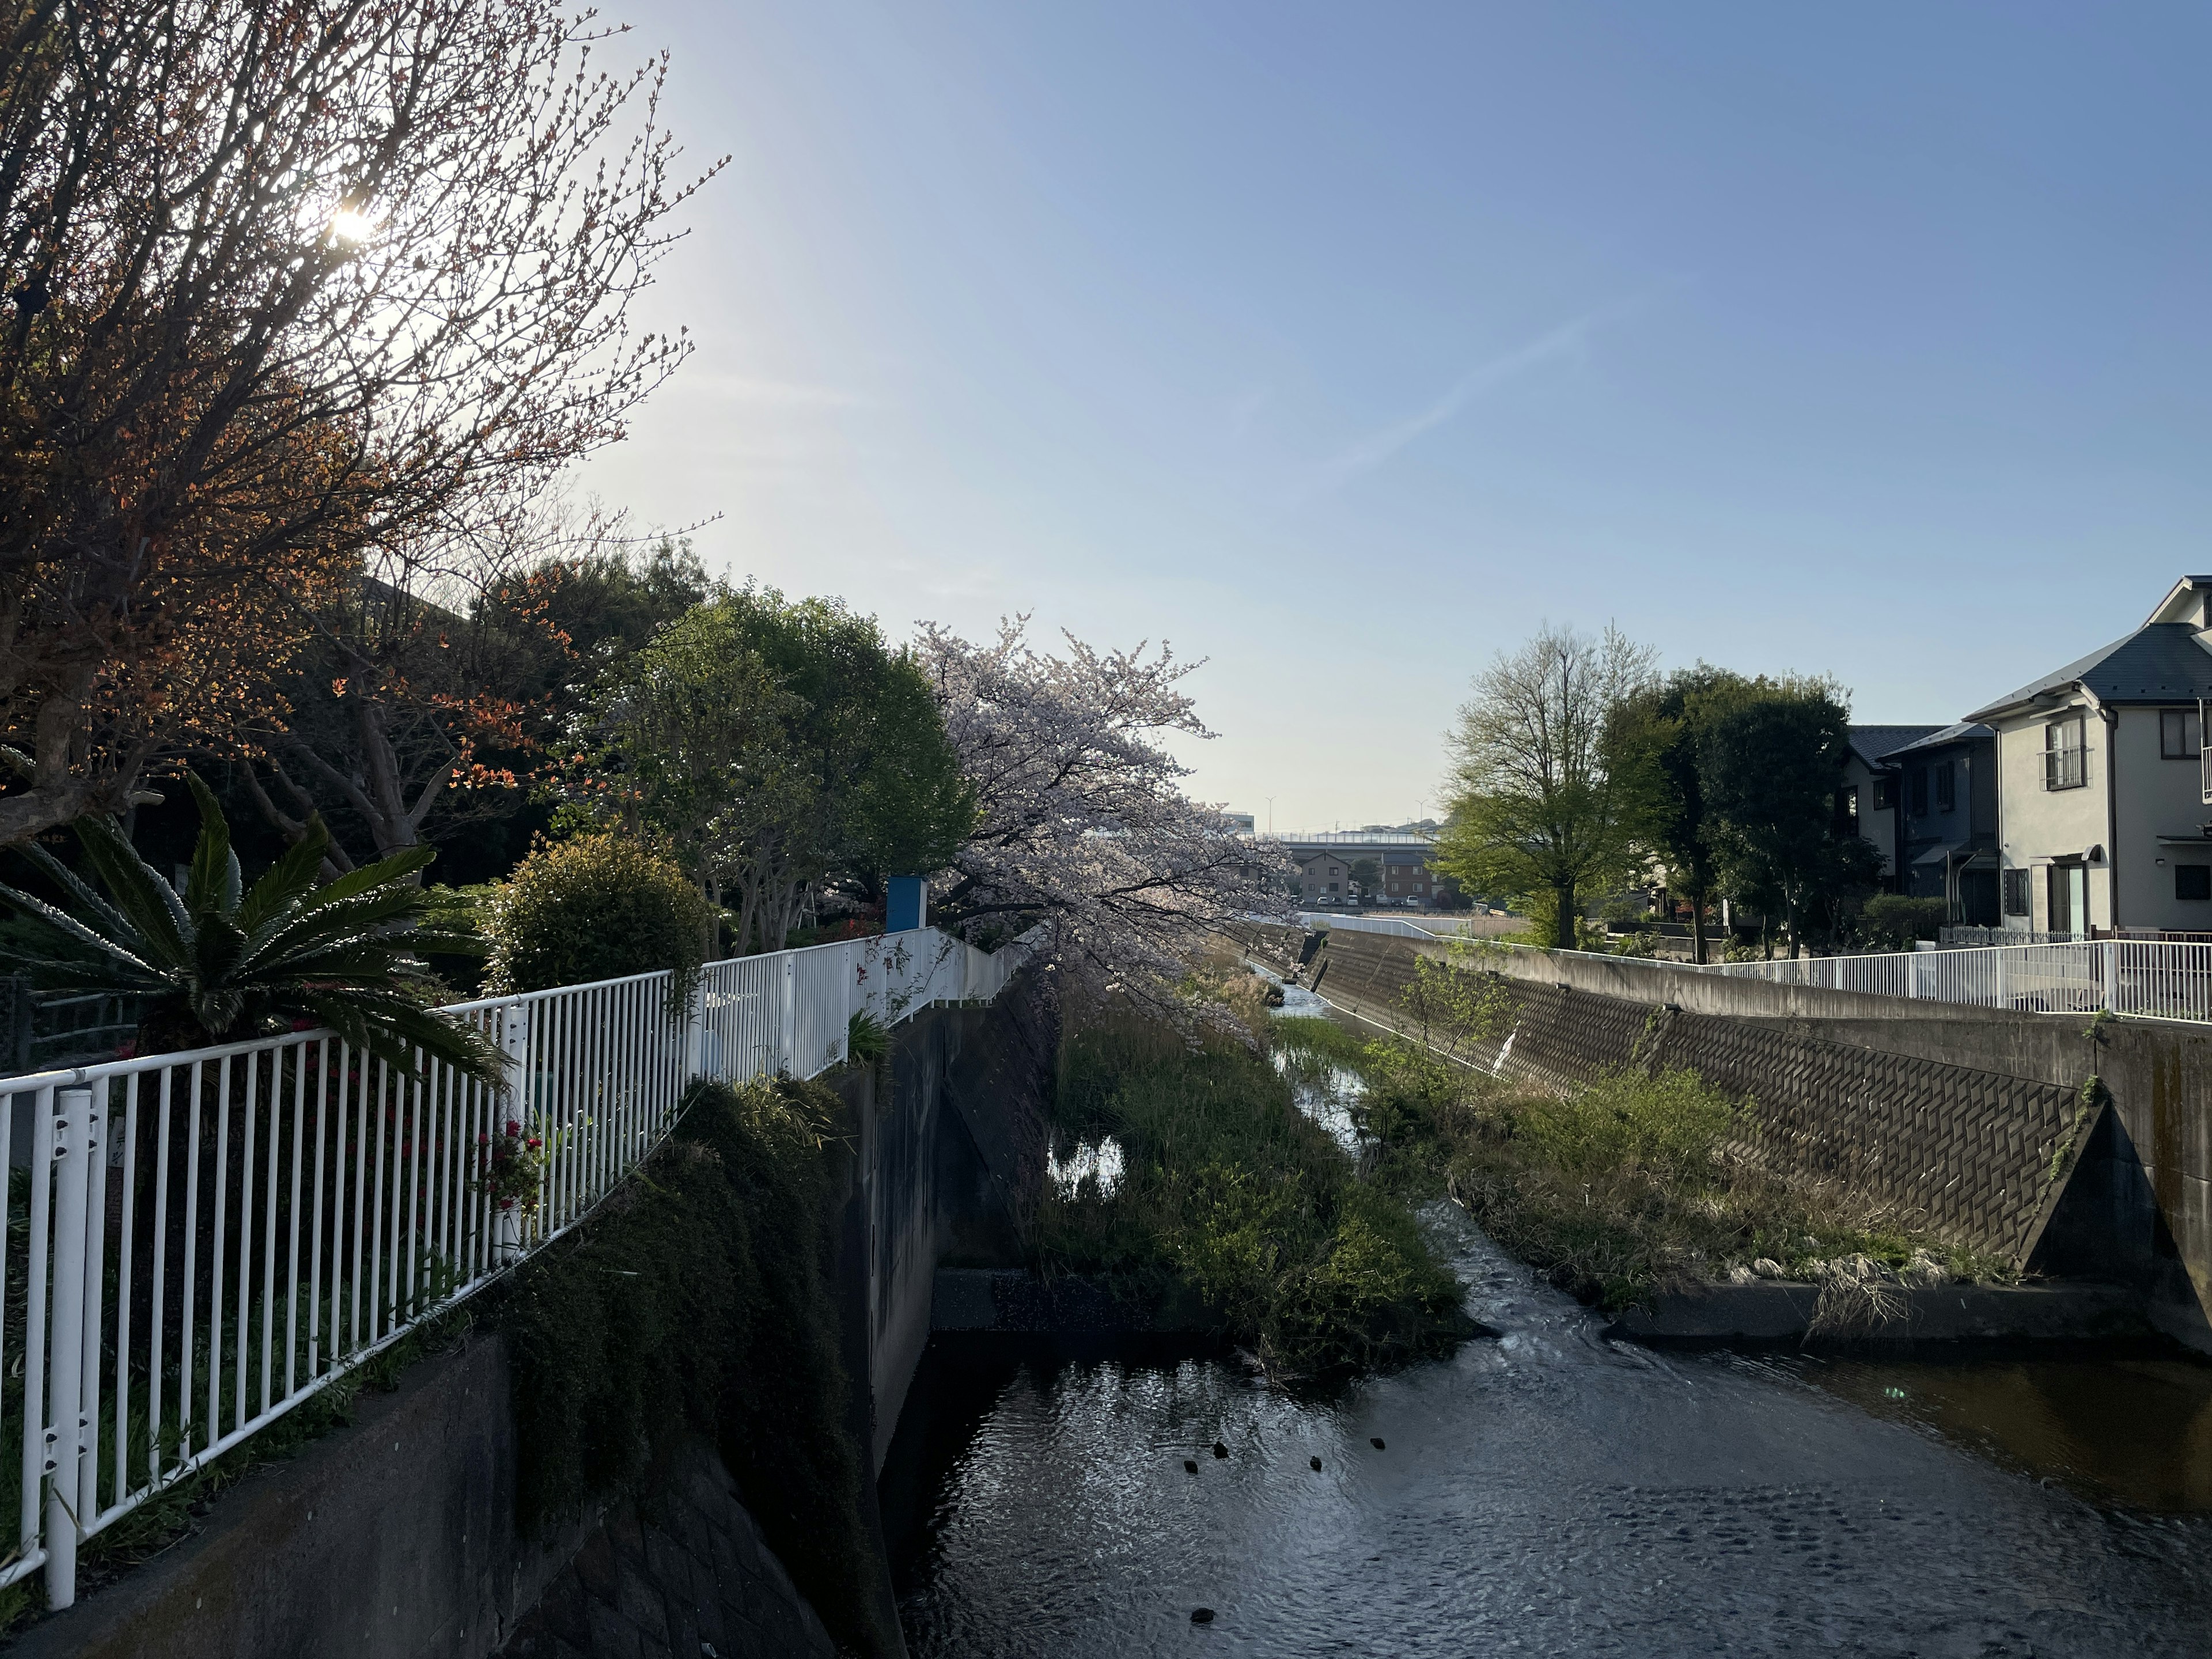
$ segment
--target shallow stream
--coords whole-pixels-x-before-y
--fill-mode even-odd
[[[1658,1353],[1602,1339],[1600,1321],[1508,1259],[1448,1206],[1437,1210],[1474,1315],[1504,1334],[1326,1401],[1291,1398],[1222,1358],[1087,1357],[991,1340],[933,1344],[908,1406],[883,1487],[909,1647],[918,1659],[995,1656],[1628,1654],[2203,1655],[2212,1650],[2212,1386],[2191,1362],[1887,1364]]]

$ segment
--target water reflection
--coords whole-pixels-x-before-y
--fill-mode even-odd
[[[1665,1356],[1604,1340],[1595,1321],[1498,1251],[1452,1210],[1426,1217],[1469,1287],[1468,1310],[1505,1335],[1324,1401],[1292,1401],[1223,1361],[980,1346],[933,1347],[902,1423],[884,1487],[911,1650],[920,1656],[1126,1656],[1212,1647],[1255,1655],[1685,1654],[1833,1650],[1927,1655],[2203,1654],[2212,1620],[2206,1520],[2100,1508],[1951,1445],[1928,1430],[1942,1372],[1829,1367],[1814,1389],[1793,1368],[1718,1355]],[[2163,1418],[2130,1401],[2144,1441],[2196,1460],[2203,1417],[2185,1389]],[[2003,1381],[2020,1392],[2014,1422],[2079,1422],[2056,1373]],[[2154,1364],[2136,1374],[2148,1397],[2172,1383]],[[1218,1611],[1212,1626],[1190,1625],[1198,1606]]]
[[[1097,1195],[1103,1199],[1113,1196],[1125,1171],[1125,1155],[1117,1139],[1109,1136],[1094,1144],[1087,1141],[1078,1144],[1063,1161],[1055,1147],[1048,1152],[1047,1175],[1061,1199],[1074,1200],[1086,1182],[1096,1184]]]
[[[2092,1501],[2168,1512],[2212,1513],[2212,1366],[2180,1358],[2114,1360],[2077,1356],[1960,1360],[1794,1356],[1777,1363],[1792,1374],[1877,1415],[1916,1422],[2035,1478],[2057,1480]]]

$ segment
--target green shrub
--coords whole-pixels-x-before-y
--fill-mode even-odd
[[[1130,1018],[1072,1034],[1064,1044],[1054,1123],[1062,1143],[1115,1138],[1123,1150],[1125,1175],[1110,1198],[1088,1184],[1072,1196],[1048,1196],[1037,1215],[1039,1249],[1049,1267],[1109,1276],[1132,1299],[1148,1302],[1194,1291],[1231,1338],[1291,1373],[1391,1363],[1447,1346],[1467,1332],[1457,1283],[1430,1252],[1410,1212],[1393,1196],[1366,1183],[1342,1147],[1296,1106],[1288,1079],[1235,1036],[1214,1032],[1189,1042],[1168,1028]],[[1340,1055],[1341,1046],[1307,1028],[1299,1051],[1316,1060]]]
[[[1880,894],[1868,900],[1859,919],[1860,931],[1869,942],[1881,949],[1905,951],[1912,949],[1916,940],[1935,940],[1948,918],[1948,902],[1942,897],[1913,897],[1895,894]]]
[[[676,970],[671,1006],[680,1006],[697,977],[713,915],[706,901],[676,865],[628,837],[596,833],[559,842],[540,842],[483,908],[483,928],[490,945],[485,983],[495,994],[532,991],[665,969]]]
[[[1633,1170],[1672,1181],[1694,1184],[1709,1174],[1741,1109],[1737,1102],[1705,1083],[1696,1072],[1684,1067],[1649,1076],[1633,1070],[1617,1071],[1565,1096],[1532,1096],[1512,1115],[1513,1132],[1545,1161],[1567,1174],[1587,1178]]]
[[[848,1059],[854,1065],[868,1066],[880,1063],[890,1051],[890,1034],[882,1023],[866,1010],[856,1010],[848,1017]]]

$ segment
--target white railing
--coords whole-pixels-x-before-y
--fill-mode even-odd
[[[2198,1021],[2212,1019],[2212,944],[2119,939],[1975,948],[1720,965],[1707,970],[1772,981],[2034,1012],[2090,1012]]]
[[[0,1145],[9,1148],[8,1187],[0,1205],[0,1490],[20,1493],[19,1536],[0,1564],[0,1587],[44,1567],[49,1607],[71,1604],[78,1545],[574,1225],[667,1135],[690,1079],[814,1075],[844,1059],[852,1015],[865,1012],[887,1028],[927,1005],[993,1000],[1025,954],[1018,944],[989,956],[930,928],[710,964],[685,1005],[672,1008],[667,972],[458,1005],[443,1012],[480,1031],[507,1057],[503,1079],[487,1085],[433,1063],[414,1076],[319,1030],[0,1080]]]
[[[1559,952],[1657,974],[1689,971],[1892,997],[2041,1012],[2096,1012],[2212,1022],[2212,943],[2118,939],[1949,949],[1698,965],[1680,962],[1640,959],[1600,952]],[[1305,924],[1433,939],[1446,937],[1395,918],[1342,917],[1316,914],[1302,916]],[[1515,951],[1536,948],[1492,939],[1486,948]]]

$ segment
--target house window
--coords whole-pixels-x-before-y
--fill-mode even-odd
[[[2030,871],[2024,869],[2008,869],[2003,872],[2003,911],[2008,916],[2027,917],[2031,911]]]
[[[2174,868],[2176,899],[2179,901],[2212,901],[2212,865],[2177,865]]]
[[[1893,810],[1896,805],[1896,781],[1893,776],[1885,775],[1875,778],[1873,784],[1873,809],[1878,811]]]
[[[2087,784],[2086,740],[2083,718],[2079,715],[2049,723],[2045,726],[2044,787],[2051,791],[2083,787]]]
[[[1934,767],[1936,810],[1942,812],[1952,811],[1955,806],[1955,767],[1952,762],[1944,762]]]
[[[2161,756],[2166,758],[2195,759],[2200,756],[2202,748],[2199,714],[2195,709],[2171,708],[2160,711]]]
[[[1838,790],[1836,799],[1836,816],[1839,830],[1843,833],[1858,834],[1860,811],[1859,790],[1856,785],[1846,785]]]
[[[1929,811],[1929,781],[1928,769],[1924,767],[1914,767],[1908,775],[1909,784],[1910,815],[1916,817],[1926,816]]]

